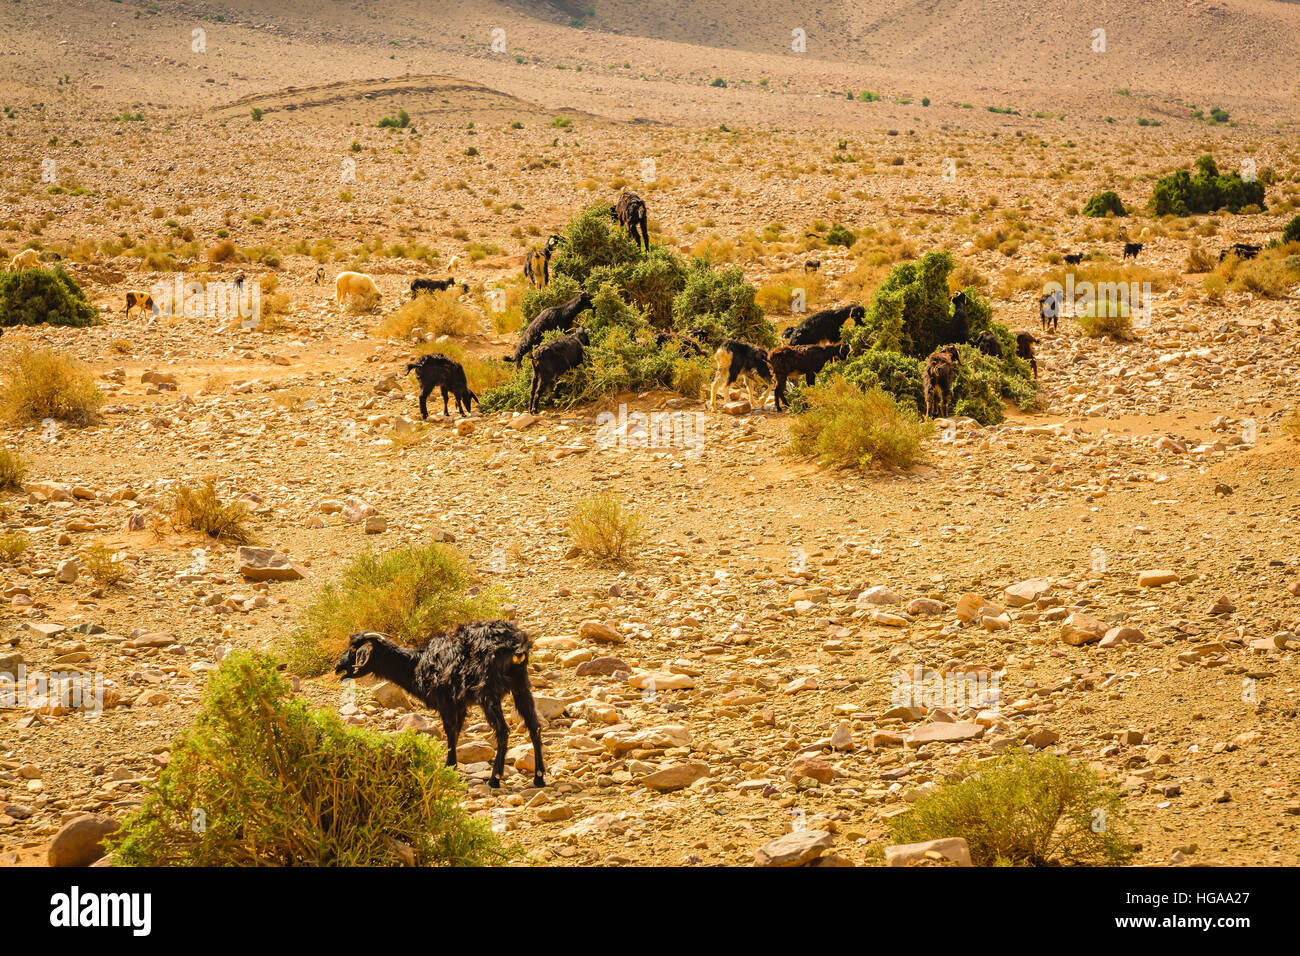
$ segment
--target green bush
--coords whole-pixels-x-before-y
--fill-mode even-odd
[[[877,386],[864,391],[837,375],[803,393],[808,409],[793,417],[790,423],[791,442],[789,448],[795,454],[816,455],[823,466],[866,469],[870,467],[909,468],[921,458],[921,441],[932,433],[933,425],[922,419],[910,404],[897,402],[892,395]]]
[[[648,322],[660,330],[672,329],[674,300],[685,288],[690,269],[687,263],[668,249],[656,246],[638,260],[616,266],[598,266],[590,272],[589,287],[599,288],[608,282],[614,283],[623,299],[642,313]]]
[[[1237,172],[1221,175],[1213,158],[1207,155],[1196,160],[1197,172],[1194,177],[1186,170],[1179,170],[1157,181],[1147,208],[1154,214],[1185,216],[1192,214],[1213,212],[1225,208],[1235,215],[1245,207],[1254,206],[1264,210],[1265,187],[1261,181],[1245,181]]]
[[[828,231],[825,238],[825,242],[831,246],[842,246],[846,248],[851,247],[855,242],[857,237],[852,231],[842,226],[837,224]]]
[[[716,348],[723,340],[736,339],[770,350],[778,341],[775,326],[765,318],[763,310],[756,302],[756,288],[747,281],[740,267],[713,268],[703,259],[694,259],[682,291],[675,297],[673,305],[674,325],[679,332],[694,336],[709,350]]]
[[[0,326],[7,327],[23,325],[30,326],[41,323],[82,327],[100,324],[99,310],[88,301],[76,281],[65,272],[60,265],[49,268],[40,268],[0,274]]]
[[[1082,212],[1084,216],[1101,218],[1109,214],[1121,217],[1127,215],[1126,211],[1118,195],[1112,191],[1106,191],[1092,196],[1085,205]]]
[[[444,767],[441,747],[416,732],[388,735],[345,727],[334,713],[313,709],[294,696],[271,658],[241,651],[224,662],[211,677],[202,708],[193,725],[172,743],[169,762],[143,803],[105,842],[116,866],[393,866],[413,858],[417,865],[484,865],[505,861],[509,854],[483,820],[468,815],[461,802],[463,785],[454,768]]]
[[[1300,214],[1291,220],[1284,229],[1282,233],[1282,243],[1285,244],[1295,242],[1300,242]]]
[[[367,551],[349,562],[337,583],[326,584],[303,613],[299,627],[284,640],[282,648],[291,671],[310,677],[328,671],[346,647],[351,633],[376,630],[407,646],[418,646],[432,633],[468,621],[494,617],[499,611],[503,598],[497,589],[469,593],[469,573],[460,554],[449,546],[429,542],[379,554]]]
[[[26,463],[19,453],[8,448],[0,447],[0,491],[22,491],[23,485],[27,471]]]
[[[839,371],[845,379],[864,391],[878,387],[889,393],[901,402],[908,403],[919,412],[924,410],[923,385],[923,362],[895,351],[870,349],[850,358]],[[822,371],[827,380],[838,371],[832,365]]]
[[[552,277],[568,276],[576,284],[574,288],[584,288],[592,271],[600,267],[615,267],[635,262],[642,253],[637,245],[610,215],[610,205],[601,203],[589,207],[572,220],[561,234],[562,240],[551,261]]]
[[[946,340],[952,317],[947,278],[953,267],[952,256],[946,251],[926,253],[919,261],[903,263],[895,267],[877,290],[862,325],[849,327],[847,337],[854,355],[875,348],[924,358]],[[972,335],[979,331],[974,310],[968,309],[972,322]]]
[[[966,839],[974,865],[1042,865],[1055,863],[1117,865],[1129,861],[1133,851],[1125,836],[1120,793],[1104,784],[1088,766],[1050,754],[1013,751],[990,763],[965,767],[966,779],[941,786],[936,792],[918,799],[910,812],[894,818],[890,825],[895,843],[912,843],[951,837]]]

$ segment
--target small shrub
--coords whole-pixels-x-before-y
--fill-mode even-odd
[[[212,482],[207,481],[196,485],[181,485],[174,490],[169,510],[172,524],[175,528],[195,531],[215,539],[237,544],[247,544],[253,539],[246,525],[251,516],[244,505],[237,503],[228,504],[221,501]]]
[[[1191,274],[1201,274],[1211,272],[1216,264],[1214,259],[1210,252],[1206,250],[1196,241],[1190,245],[1184,265],[1184,272]]]
[[[889,393],[878,387],[861,390],[838,374],[804,392],[807,409],[791,421],[791,451],[796,454],[817,456],[823,466],[866,468],[874,467],[909,468],[921,458],[921,441],[932,433],[933,426],[920,418],[915,409],[900,403]]]
[[[77,282],[65,272],[61,266],[0,273],[0,327],[31,326],[41,323],[82,327],[99,324],[100,320],[98,309],[89,303]]]
[[[52,418],[78,425],[89,424],[95,420],[103,398],[90,373],[80,362],[49,349],[35,350],[24,348],[13,355],[4,370],[5,385],[0,393],[0,407],[8,420],[21,424]]]
[[[1121,302],[1112,303],[1106,300],[1099,299],[1086,307],[1076,318],[1086,337],[1093,338],[1108,336],[1117,341],[1125,341],[1132,338],[1132,324],[1128,306]]]
[[[208,249],[207,253],[207,257],[210,262],[217,263],[231,261],[237,257],[237,250],[235,245],[232,241],[225,239],[215,244]]]
[[[1082,211],[1082,215],[1089,217],[1101,218],[1110,213],[1118,217],[1128,215],[1118,195],[1112,191],[1106,191],[1092,196],[1085,205]]]
[[[418,295],[413,299],[401,305],[396,311],[386,317],[377,329],[383,337],[408,338],[413,330],[418,328],[435,337],[445,335],[460,337],[468,335],[477,330],[480,318],[474,309],[458,300],[458,287],[441,292]]]
[[[0,491],[21,491],[27,470],[25,462],[17,452],[8,448],[0,448]]]
[[[852,231],[842,226],[837,224],[828,231],[825,237],[825,242],[831,246],[841,246],[847,248],[852,247],[856,240],[856,237]]]
[[[102,587],[109,587],[116,584],[128,576],[129,570],[128,565],[121,554],[104,545],[92,545],[83,549],[80,555],[81,562],[85,570],[96,584]]]
[[[1284,229],[1282,233],[1282,243],[1287,244],[1295,242],[1300,242],[1300,214],[1291,220]]]
[[[13,562],[26,551],[29,546],[30,542],[27,536],[20,532],[8,532],[0,535],[0,560],[7,562]]]
[[[202,709],[191,727],[173,741],[170,760],[142,804],[105,843],[117,866],[401,866],[403,853],[413,854],[416,865],[482,865],[504,861],[509,856],[485,822],[468,814],[461,803],[463,787],[455,768],[444,767],[441,748],[416,732],[391,735],[348,728],[331,712],[313,709],[294,696],[271,658],[241,651],[222,663],[210,680]]]
[[[637,513],[625,505],[619,497],[610,492],[579,501],[573,508],[569,518],[570,534],[576,548],[593,560],[608,564],[631,564],[633,551],[643,533],[643,522]]]
[[[337,583],[327,583],[304,611],[298,628],[286,639],[284,649],[291,671],[308,676],[326,672],[342,653],[352,632],[370,630],[382,632],[403,645],[418,646],[431,634],[468,621],[494,617],[499,611],[502,600],[497,590],[469,594],[469,574],[460,553],[449,547],[431,542],[379,554],[367,551],[351,561],[344,569]]]
[[[1055,864],[1116,865],[1127,862],[1133,854],[1123,828],[1124,820],[1119,792],[1105,785],[1087,766],[1045,752],[1032,755],[1019,750],[977,767],[966,766],[967,776],[959,782],[944,784],[935,792],[917,800],[912,810],[891,821],[893,840],[902,844],[959,836],[967,841],[974,866]],[[1105,824],[1095,828],[1098,818]]]

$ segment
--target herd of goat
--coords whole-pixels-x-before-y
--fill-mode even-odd
[[[846,322],[860,324],[866,316],[862,305],[853,304],[818,312],[781,332],[783,344],[769,351],[738,340],[725,340],[714,352],[716,371],[709,389],[708,407],[715,408],[718,393],[729,394],[732,386],[743,383],[751,407],[762,407],[770,390],[777,412],[789,407],[786,392],[787,382],[803,377],[810,386],[827,363],[847,358],[848,346],[840,340]],[[580,314],[594,307],[591,293],[584,291],[568,301],[542,310],[522,333],[516,350],[504,360],[516,364],[531,356],[533,369],[527,410],[538,413],[542,397],[563,375],[582,364],[590,342],[586,331],[575,325]],[[925,363],[922,380],[925,412],[929,417],[950,414],[959,357],[957,344],[969,344],[990,356],[1002,357],[1002,343],[992,331],[983,331],[971,342],[965,293],[958,292],[952,299],[952,314],[947,333]],[[468,414],[477,396],[468,386],[464,368],[454,358],[433,352],[409,364],[406,372],[416,372],[420,385],[419,407],[422,417],[427,419],[427,398],[441,388],[445,416],[450,416],[449,399],[454,399],[460,413]],[[608,211],[641,250],[649,249],[647,204],[636,194],[624,191]],[[524,274],[530,285],[543,289],[550,284],[550,262],[563,240],[553,235],[525,252]],[[372,276],[346,270],[335,278],[335,301],[340,305],[351,295],[383,297]],[[468,295],[469,284],[449,278],[415,278],[410,284],[411,297],[457,288]],[[1064,303],[1060,290],[1039,298],[1040,330],[1055,330]],[[660,331],[655,338],[656,347],[674,346],[685,356],[705,356],[706,350],[690,336]],[[1039,340],[1027,331],[1016,332],[1016,354],[1028,362],[1035,380],[1039,375],[1033,347]],[[132,290],[125,293],[126,315],[136,308],[159,312],[150,293]],[[26,249],[11,259],[9,271],[37,268],[42,257],[33,249]],[[1262,249],[1257,245],[1236,243],[1221,251],[1220,263],[1230,256],[1252,260]],[[1137,260],[1145,244],[1125,240],[1121,258]],[[1065,264],[1078,267],[1085,257],[1078,252],[1064,255]],[[817,258],[805,261],[804,271],[817,271],[822,264]],[[313,276],[316,284],[325,282],[325,269],[319,267]],[[240,288],[246,280],[242,272],[231,281]],[[547,334],[558,331],[566,334],[546,340]]]

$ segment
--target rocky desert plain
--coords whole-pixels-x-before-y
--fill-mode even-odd
[[[233,648],[273,650],[318,590],[359,553],[436,540],[453,544],[536,641],[531,674],[544,721],[548,787],[532,789],[527,738],[512,725],[510,767],[499,791],[486,787],[493,735],[474,709],[459,746],[469,805],[542,865],[753,865],[759,848],[847,865],[882,865],[892,819],[963,766],[1021,744],[1084,761],[1120,791],[1139,866],[1300,864],[1300,571],[1298,439],[1284,427],[1300,402],[1300,285],[1264,294],[1188,270],[1188,253],[1277,238],[1300,201],[1300,4],[1263,0],[801,3],[247,2],[3,2],[0,19],[0,249],[56,251],[103,317],[95,327],[5,327],[0,364],[25,347],[49,347],[88,365],[105,400],[93,424],[0,424],[0,442],[28,462],[24,488],[0,495],[1,528],[31,543],[0,567],[0,671],[99,673],[108,690],[101,714],[65,713],[40,698],[0,709],[0,865],[44,865],[55,833],[83,812],[119,817],[138,804],[198,708],[208,676]],[[1038,403],[989,426],[959,418],[927,440],[922,463],[907,471],[834,469],[789,453],[789,412],[708,410],[703,398],[647,391],[524,417],[507,411],[421,420],[407,364],[423,346],[385,324],[414,277],[456,274],[477,324],[452,340],[466,358],[499,360],[518,337],[492,318],[491,289],[519,302],[524,248],[625,187],[647,200],[652,244],[738,266],[760,290],[819,258],[808,309],[870,299],[892,266],[943,248],[991,301],[997,322],[1037,335]],[[1037,296],[1067,252],[1091,253],[1154,289],[1149,318],[1130,341],[1086,337],[1071,317],[1041,332]],[[250,509],[256,542],[290,557],[302,577],[267,581],[240,574],[235,546],[157,525],[160,504],[178,483],[205,479]],[[1210,153],[1222,169],[1269,171],[1265,212],[1156,218],[1144,210],[1155,179]],[[125,291],[245,273],[275,306],[256,329],[212,315],[123,315]],[[633,504],[646,530],[630,566],[597,566],[572,553],[567,521],[574,501],[608,490]],[[363,686],[354,700],[328,675],[298,680],[297,693],[361,727],[441,733],[436,714]],[[625,410],[698,413],[697,448],[598,443],[598,415]],[[999,706],[899,705],[898,673],[997,675]],[[335,305],[333,275],[353,267],[373,276],[384,296],[371,312]],[[77,558],[91,546],[112,548],[129,573],[101,586]],[[1099,191],[1116,190],[1132,215],[1089,219],[1078,210]],[[826,223],[859,233],[851,248],[822,243]],[[1120,262],[1121,245],[1146,231],[1138,263]],[[402,109],[413,128],[379,128]],[[224,236],[236,254],[212,261]]]

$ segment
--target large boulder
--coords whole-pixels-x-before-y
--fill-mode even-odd
[[[305,575],[304,570],[294,563],[284,554],[272,548],[266,547],[240,546],[237,552],[236,559],[238,571],[248,581],[286,581],[302,579]]]

